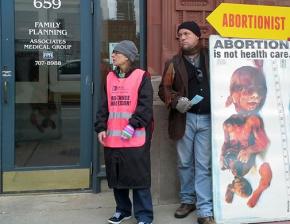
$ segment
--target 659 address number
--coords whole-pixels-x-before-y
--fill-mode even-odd
[[[61,0],[34,0],[33,2],[33,6],[38,9],[42,8],[47,9],[51,9],[51,8],[55,9],[59,9],[61,6],[62,5]]]

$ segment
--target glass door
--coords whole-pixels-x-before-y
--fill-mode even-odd
[[[1,80],[1,142],[2,192],[10,192],[67,189],[81,189],[90,188],[92,133],[92,65],[91,4],[90,0],[17,0],[11,1],[1,0],[1,7]]]

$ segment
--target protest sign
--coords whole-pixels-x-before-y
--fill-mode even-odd
[[[247,39],[229,39],[214,35],[210,39],[211,108],[212,114],[212,139],[214,207],[216,223],[248,223],[268,221],[290,220],[290,178],[289,174],[290,132],[290,41]]]

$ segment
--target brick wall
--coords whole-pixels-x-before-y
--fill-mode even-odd
[[[178,196],[179,186],[177,174],[177,162],[175,146],[174,142],[168,138],[167,129],[168,120],[167,116],[168,112],[163,103],[159,99],[157,94],[163,68],[164,62],[178,51],[178,45],[176,37],[176,31],[177,27],[182,21],[189,20],[194,20],[199,24],[202,30],[202,41],[206,46],[208,42],[208,36],[216,31],[207,23],[205,18],[222,2],[233,3],[258,4],[271,5],[290,6],[290,0],[282,0],[278,1],[272,0],[218,0],[147,0],[147,7],[147,57],[148,71],[153,75],[152,82],[155,94],[154,97],[154,107],[155,129],[151,148],[152,178],[152,189],[154,201],[157,204],[178,203]]]
[[[231,3],[252,4],[262,5],[283,6],[290,6],[290,0],[216,0],[147,0],[147,57],[148,71],[153,75],[161,75],[163,70],[164,62],[169,58],[176,53],[178,49],[178,45],[176,37],[176,30],[178,25],[182,22],[188,20],[193,20],[199,24],[202,30],[202,41],[206,46],[208,42],[208,36],[217,32],[207,23],[206,18],[221,2]]]

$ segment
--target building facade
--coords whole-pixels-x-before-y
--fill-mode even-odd
[[[94,117],[100,103],[103,78],[111,67],[110,55],[115,44],[124,39],[129,39],[135,42],[140,51],[139,65],[151,73],[153,86],[156,91],[161,77],[164,62],[178,51],[176,32],[177,25],[186,20],[194,20],[202,27],[202,44],[207,45],[208,36],[216,32],[206,21],[206,17],[222,2],[290,6],[290,0],[279,1],[269,0],[223,0],[74,0],[16,0],[10,1],[0,0],[0,61],[1,75],[0,95],[1,101],[0,118],[0,187],[1,193],[70,190],[91,190],[98,192],[103,190],[101,183],[105,175],[102,148],[97,142],[93,127]],[[168,139],[166,109],[155,94],[154,104],[155,130],[152,146],[152,190],[155,201],[162,204],[177,201],[178,183],[176,169],[176,154],[173,142]]]

